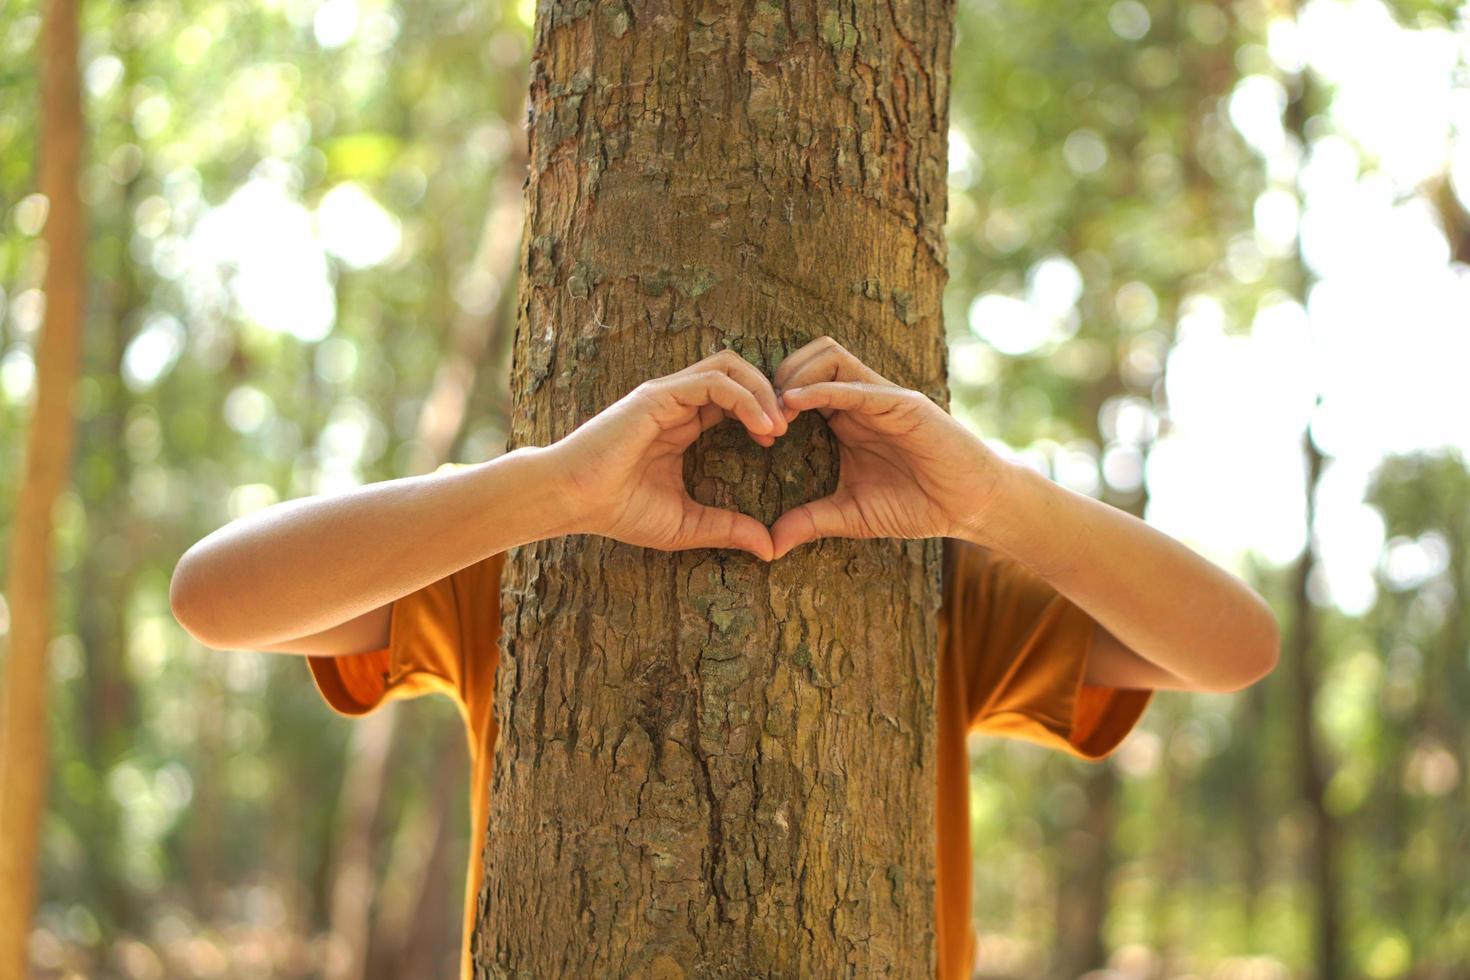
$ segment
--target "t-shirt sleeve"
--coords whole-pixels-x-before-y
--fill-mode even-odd
[[[306,658],[316,686],[329,705],[341,715],[366,716],[388,701],[441,692],[451,697],[466,715],[492,700],[495,663],[498,655],[500,573],[505,554],[498,552],[394,600],[391,607],[388,645],[378,649],[341,656],[310,656]]]
[[[1151,699],[1154,690],[1091,685],[1085,681],[1095,622],[1085,611],[1020,562],[967,541],[946,538],[942,612],[946,628],[942,634],[960,661],[969,730],[1034,742],[1087,760],[1099,760],[1110,754],[1136,725]]]

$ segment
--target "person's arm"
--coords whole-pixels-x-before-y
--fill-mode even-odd
[[[561,534],[595,533],[633,544],[667,550],[701,547],[737,547],[771,558],[768,529],[749,516],[702,506],[688,497],[682,481],[682,454],[701,432],[726,418],[737,418],[757,442],[769,446],[786,428],[768,380],[740,356],[724,351],[676,373],[646,382],[552,446],[523,448],[469,467],[379,482],[337,494],[286,501],[233,521],[194,544],[179,560],[170,583],[170,601],[176,620],[208,647],[328,655],[347,654],[381,647],[387,640],[392,601],[504,549]]]
[[[962,525],[965,538],[1018,560],[1096,619],[1087,675],[1088,683],[1121,687],[1148,687],[1233,691],[1253,683],[1273,670],[1279,655],[1279,633],[1274,615],[1263,599],[1239,579],[1133,515],[1058,484],[1025,465],[1002,460],[998,464],[1002,476],[989,499],[977,500],[975,513]]]
[[[176,620],[208,647],[307,653],[353,652],[381,646],[387,635],[389,605],[395,599],[496,552],[558,533],[570,519],[557,494],[544,491],[560,482],[547,448],[527,447],[469,467],[373,483],[343,492],[286,501],[234,520],[195,543],[179,560],[171,580],[170,599]]]
[[[838,438],[841,472],[835,493],[786,512],[771,529],[776,556],[818,537],[956,537],[996,550],[1032,569],[1095,620],[1087,668],[1087,683],[1106,686],[1231,691],[1253,684],[1274,669],[1279,653],[1278,626],[1268,604],[1243,582],[1133,515],[1062,487],[1018,463],[1007,462],[924,394],[891,383],[829,338],[821,338],[789,356],[777,369],[775,382],[788,423],[801,411],[820,410]]]

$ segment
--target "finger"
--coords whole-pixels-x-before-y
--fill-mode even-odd
[[[710,403],[700,407],[698,412],[701,432],[705,431],[730,417],[720,406]]]
[[[781,396],[786,407],[804,411],[812,408],[854,412],[866,415],[880,415],[892,412],[910,410],[917,405],[913,397],[919,393],[894,385],[879,385],[856,382],[824,382],[802,387],[786,389]]]
[[[858,537],[850,532],[850,526],[835,494],[811,501],[789,510],[780,516],[770,529],[770,535],[774,551],[772,560],[778,559],[802,544],[824,537]]]
[[[775,392],[769,380],[758,368],[732,350],[727,349],[700,361],[685,370],[692,374],[713,370],[723,373],[751,392],[756,398],[762,409],[775,423],[773,434],[783,435],[787,428],[786,420],[780,409]]]
[[[715,403],[709,403],[699,408],[699,431],[704,432],[728,418],[738,418]],[[767,448],[773,445],[776,435],[783,434],[789,426],[789,420],[785,414],[786,410],[777,405],[776,411],[781,423],[778,427],[773,428],[771,435],[758,434],[747,429],[747,433],[752,440]]]
[[[831,351],[840,345],[830,336],[823,335],[797,349],[786,356],[778,365],[773,375],[773,385],[779,390],[787,385],[792,374],[801,366],[827,352]]]
[[[699,410],[710,404],[716,405],[741,421],[752,434],[771,434],[777,423],[765,414],[753,393],[719,371],[710,370],[691,374],[675,374],[662,385],[670,400],[684,410],[667,420],[670,425],[688,420],[690,409]],[[700,412],[701,425],[708,419],[708,413]]]
[[[773,549],[770,533],[764,525],[750,516],[733,511],[710,507],[688,499],[678,536],[678,549],[707,548],[735,548],[747,551],[766,561],[773,560]]]
[[[831,337],[823,336],[792,353],[779,364],[773,378],[773,384],[777,390],[825,381],[859,381],[871,383],[890,383]]]
[[[820,353],[792,370],[784,379],[780,387],[780,391],[831,381],[864,383],[876,385],[897,386],[892,382],[875,372],[845,352],[831,351]]]

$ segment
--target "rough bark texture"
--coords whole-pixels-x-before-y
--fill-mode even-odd
[[[3,728],[0,732],[0,977],[24,977],[35,900],[41,824],[45,801],[48,750],[47,653],[52,634],[53,590],[53,507],[67,483],[75,437],[71,395],[78,375],[86,295],[86,230],[80,188],[84,130],[77,59],[79,31],[76,0],[53,0],[45,5],[41,55],[39,179],[50,206],[44,233],[47,261],[43,284],[46,298],[45,326],[38,346],[36,396],[11,538],[6,591],[11,617],[10,643],[5,663]]]
[[[934,976],[934,696],[940,541],[822,541],[770,565],[733,551],[665,553],[574,535],[517,549],[507,566],[496,710],[500,725],[474,951],[477,976]],[[951,0],[852,3],[540,2],[531,68],[530,167],[513,374],[512,447],[550,444],[643,381],[729,346],[770,373],[789,350],[828,332],[884,375],[948,405],[942,320]],[[813,413],[767,453],[729,423],[711,430],[690,452],[685,471],[694,497],[773,521],[783,510],[834,488],[837,453],[824,423]]]

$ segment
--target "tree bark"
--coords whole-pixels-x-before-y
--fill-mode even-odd
[[[38,347],[36,398],[13,528],[6,593],[11,611],[10,645],[5,665],[3,728],[0,738],[0,906],[0,977],[19,977],[27,974],[28,940],[35,902],[40,828],[45,803],[48,748],[47,654],[52,632],[53,590],[53,508],[67,483],[75,437],[71,395],[78,375],[86,295],[86,229],[80,186],[84,131],[78,66],[78,16],[76,0],[53,0],[45,5],[41,55],[39,181],[50,207],[43,234],[47,257],[43,286],[46,300],[45,326]]]
[[[825,540],[769,565],[731,551],[664,553],[577,534],[516,549],[507,563],[496,701],[499,732],[473,954],[477,976],[891,975],[934,976],[934,695],[941,542]],[[944,281],[951,0],[869,4],[713,5],[684,0],[640,4],[543,1],[538,7],[530,85],[530,166],[513,373],[512,447],[550,444],[637,385],[728,346],[767,371],[807,339],[829,333],[882,374],[948,405],[941,300]],[[811,414],[767,452],[727,424],[706,432],[685,463],[694,497],[773,521],[782,511],[835,487],[837,452],[824,422]]]

